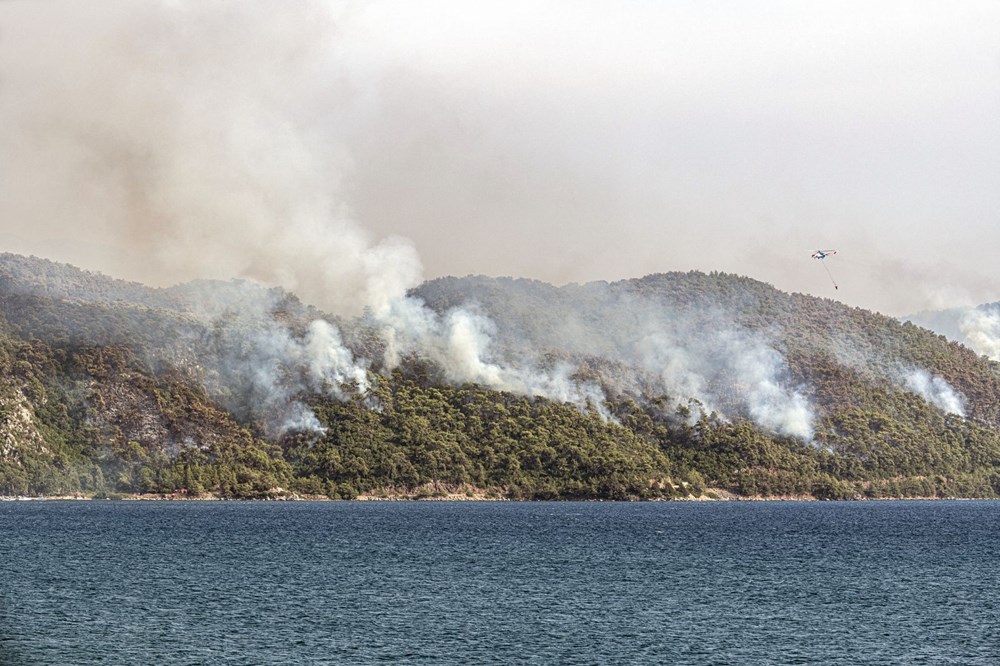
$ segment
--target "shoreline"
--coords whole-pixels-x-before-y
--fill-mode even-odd
[[[179,494],[122,494],[109,497],[101,497],[81,495],[23,496],[0,496],[0,502],[46,502],[51,501],[74,502],[102,501],[107,502],[217,502],[349,502],[366,503],[389,502],[492,502],[499,503],[510,502],[543,503],[583,502],[592,503],[614,502],[625,503],[668,503],[672,502],[693,503],[760,502],[827,502],[832,501],[853,502],[906,501],[1000,501],[998,498],[978,497],[887,497],[877,498],[859,497],[843,500],[832,500],[820,499],[810,496],[740,496],[728,492],[726,496],[708,497],[703,496],[665,499],[631,499],[627,500],[599,498],[589,499],[515,499],[494,495],[489,497],[452,495],[444,496],[425,496],[401,494],[389,496],[361,495],[352,499],[334,499],[323,496],[293,495],[281,497],[247,498],[222,497],[209,495],[191,496]]]

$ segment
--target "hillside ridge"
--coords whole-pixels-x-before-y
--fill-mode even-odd
[[[785,293],[752,278],[716,272],[666,272],[635,279],[556,286],[534,280],[477,276],[436,278],[411,289],[408,301],[431,325],[431,333],[398,349],[385,335],[385,324],[367,315],[351,319],[333,317],[302,303],[288,291],[240,281],[200,281],[156,289],[41,259],[3,254],[0,263],[0,495],[157,493],[230,497],[432,495],[446,487],[501,498],[566,498],[667,499],[701,495],[711,488],[731,497],[995,497],[1000,486],[1000,367],[959,344],[918,326],[823,298]]]

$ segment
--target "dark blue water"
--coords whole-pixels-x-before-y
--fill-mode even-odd
[[[590,663],[777,664],[1000,664],[1000,502],[744,503],[388,503],[0,502],[0,662],[7,664],[121,664]]]

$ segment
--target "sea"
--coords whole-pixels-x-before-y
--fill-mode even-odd
[[[408,502],[0,501],[0,663],[14,665],[153,664],[1000,664],[1000,503],[973,501],[554,503]]]

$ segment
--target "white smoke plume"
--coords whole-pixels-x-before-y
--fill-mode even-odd
[[[839,362],[851,368],[871,380],[887,381],[896,387],[910,391],[918,395],[927,402],[949,413],[965,417],[966,397],[952,387],[945,378],[924,368],[902,363],[887,357],[874,348],[862,346],[855,342],[834,339],[835,346],[831,350]]]
[[[963,396],[952,388],[948,382],[941,376],[933,375],[924,369],[914,368],[905,373],[904,380],[907,388],[920,396],[925,400],[946,412],[965,417],[965,400]]]
[[[457,309],[449,312],[444,322],[445,332],[442,337],[446,346],[437,361],[449,372],[451,381],[477,383],[493,388],[525,395],[541,396],[556,401],[594,408],[605,418],[609,417],[605,404],[606,398],[601,388],[590,382],[577,382],[572,379],[572,367],[567,363],[561,363],[551,369],[543,371],[536,368],[513,365],[507,366],[488,360],[492,336],[495,332],[493,322],[467,309]]]
[[[719,411],[723,417],[734,415],[733,411],[742,412],[760,425],[777,433],[811,441],[814,433],[814,412],[807,398],[800,392],[789,387],[786,379],[787,369],[783,357],[759,336],[732,328],[697,334],[689,332],[675,340],[661,330],[641,340],[639,347],[638,361],[646,371],[658,373],[664,390],[679,397],[693,397],[703,404],[705,411]]]
[[[727,418],[749,418],[771,431],[809,441],[813,434],[814,413],[805,394],[792,384],[789,368],[766,331],[753,331],[733,320],[732,315],[706,292],[680,306],[663,299],[660,289],[678,288],[680,280],[660,287],[656,277],[636,283],[596,283],[558,288],[527,280],[481,279],[467,280],[461,289],[485,295],[484,309],[497,316],[496,326],[486,329],[466,326],[465,334],[476,332],[472,339],[489,341],[489,346],[479,345],[480,358],[506,358],[516,368],[551,367],[537,360],[546,352],[578,367],[586,366],[609,394],[656,398],[666,396],[672,404],[684,405],[693,397],[703,411]],[[419,291],[439,305],[455,299],[447,280]],[[588,388],[592,394],[599,387],[593,382]],[[572,388],[578,392],[584,388],[578,383]]]
[[[244,277],[287,288],[311,303],[338,314],[373,313],[389,342],[388,367],[395,365],[397,342],[440,363],[449,379],[584,404],[603,400],[591,387],[576,387],[565,372],[549,375],[504,367],[480,358],[488,346],[488,322],[458,310],[444,321],[404,294],[421,280],[420,260],[410,242],[399,238],[376,239],[354,219],[344,203],[352,162],[344,143],[372,91],[359,81],[358,65],[340,50],[339,23],[347,19],[327,4],[305,0],[282,9],[231,2],[126,2],[15,4],[3,6],[9,29],[0,45],[0,75],[17,94],[0,97],[0,115],[9,129],[0,140],[5,163],[18,166],[0,186],[0,215],[43,234],[110,245],[93,247],[92,261],[117,274],[161,284],[198,277]],[[242,373],[262,407],[279,416],[279,422],[314,429],[313,417],[291,397],[303,387],[335,393],[345,379],[365,391],[364,364],[354,362],[333,325],[318,319],[300,339],[278,324],[253,332],[241,348],[250,369]],[[23,44],[21,35],[40,35],[45,44]],[[299,415],[289,421],[280,404]]]
[[[734,370],[739,382],[748,386],[745,396],[747,407],[753,420],[763,426],[779,433],[810,441],[813,436],[814,413],[807,399],[801,392],[789,389],[780,378],[786,371],[784,360],[778,352],[761,341],[745,336],[738,336],[728,345]]]
[[[368,360],[355,357],[345,344],[337,326],[319,316],[300,327],[287,322],[282,315],[288,295],[279,289],[269,289],[247,281],[216,282],[198,281],[179,287],[174,291],[203,328],[196,328],[189,346],[204,365],[202,370],[214,392],[232,409],[243,416],[261,421],[270,434],[279,435],[291,431],[321,432],[322,427],[313,413],[299,398],[309,394],[318,394],[341,400],[352,394],[364,394],[369,388]]]
[[[328,322],[319,319],[312,321],[302,338],[293,337],[287,329],[276,325],[262,330],[248,337],[249,346],[243,350],[242,358],[252,379],[253,395],[259,402],[259,408],[265,413],[272,432],[279,435],[292,430],[317,432],[322,429],[316,416],[296,398],[301,393],[318,393],[342,400],[346,397],[344,385],[351,386],[354,391],[364,393],[367,389],[367,368],[364,362],[356,363],[350,351],[344,347],[339,331]]]
[[[959,329],[965,338],[965,342],[975,351],[995,361],[1000,361],[1000,311],[995,309],[975,308],[964,313],[959,321]]]
[[[543,363],[531,354],[502,354],[495,343],[496,325],[469,306],[436,313],[405,294],[421,281],[421,262],[411,243],[398,237],[379,238],[359,222],[346,202],[351,201],[356,155],[348,148],[375,106],[384,113],[375,69],[364,51],[350,46],[351,6],[298,0],[276,7],[222,0],[214,2],[9,2],[0,4],[4,29],[0,40],[0,220],[7,221],[11,248],[38,252],[160,286],[194,278],[249,278],[269,285],[282,285],[309,303],[344,317],[367,312],[386,342],[384,366],[391,369],[408,353],[432,360],[452,383],[473,382],[495,389],[538,395],[607,414],[603,390],[597,384],[575,378],[573,363]],[[569,322],[550,333],[579,355],[603,355],[632,364],[659,378],[660,386],[681,399],[695,397],[716,409],[742,412],[777,432],[809,439],[813,424],[808,402],[782,379],[784,359],[762,338],[726,324],[705,337],[702,329],[666,318],[648,304],[619,330],[592,330],[571,340]],[[221,379],[245,387],[256,409],[270,414],[274,431],[317,428],[319,423],[296,396],[308,390],[341,397],[345,386],[365,392],[370,360],[353,358],[334,325],[318,317],[306,331],[294,331],[269,316],[257,327],[221,327],[220,354],[225,358]],[[18,248],[19,230],[32,229],[30,247]]]
[[[470,306],[452,309],[441,316],[431,310],[417,297],[393,300],[384,311],[375,314],[375,318],[382,326],[382,335],[387,345],[384,362],[386,369],[397,367],[403,355],[413,354],[429,359],[444,373],[446,379],[453,383],[476,383],[493,389],[531,396],[540,396],[559,402],[574,404],[582,409],[594,409],[605,419],[610,418],[604,392],[594,383],[573,380],[573,367],[566,362],[544,370],[532,362],[504,360],[493,354],[491,344],[497,328],[493,322]]]

